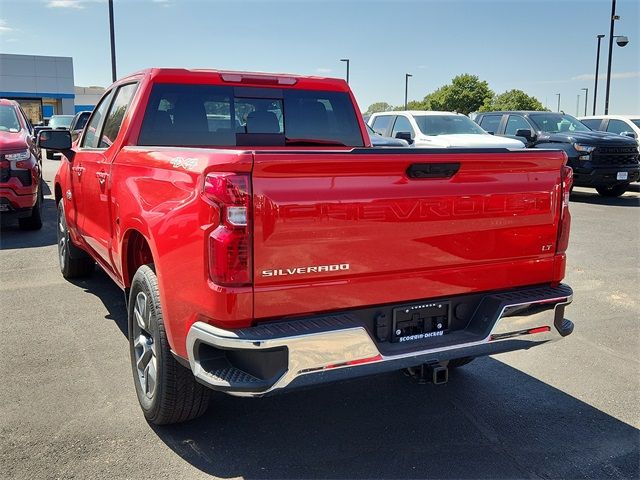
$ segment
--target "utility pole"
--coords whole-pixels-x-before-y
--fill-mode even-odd
[[[561,95],[562,94],[558,93],[555,95],[558,97],[557,100],[557,112],[560,112],[560,99]]]
[[[339,60],[342,62],[346,62],[346,79],[347,85],[349,82],[349,75],[350,63],[350,59],[346,58],[342,59]]]
[[[587,112],[588,94],[588,90],[590,89],[584,87],[580,89],[585,91],[584,111],[584,116],[587,116]]]
[[[408,100],[408,81],[411,76],[412,78],[412,75],[408,73],[406,73],[405,76],[405,94],[404,109],[407,110]]]
[[[597,34],[597,47],[596,64],[595,75],[594,90],[593,107],[593,111],[592,115],[596,115],[596,104],[597,98],[598,80],[599,62],[600,52],[601,40],[606,35],[602,34]]]
[[[616,0],[612,0],[612,7],[610,23],[610,33],[608,55],[608,64],[607,71],[606,88],[605,101],[604,114],[608,116],[609,105],[610,85],[611,67],[612,59],[612,55],[614,36],[614,26],[616,18],[615,12],[616,8]]]
[[[113,1],[114,0],[108,0],[109,13],[110,35],[111,56],[112,72],[112,81],[114,82],[117,80],[116,67],[115,39],[114,28]]]

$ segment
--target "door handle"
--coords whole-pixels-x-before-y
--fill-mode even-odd
[[[84,167],[80,166],[73,166],[72,169],[73,172],[77,173],[78,176],[81,176],[85,169]]]
[[[109,174],[105,172],[99,171],[100,172],[96,172],[96,177],[97,177],[100,184],[103,185],[106,181],[107,177],[108,179]]]

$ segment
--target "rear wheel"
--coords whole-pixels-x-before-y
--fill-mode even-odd
[[[627,190],[629,186],[629,183],[623,183],[625,184],[620,184],[612,186],[608,186],[596,187],[597,192],[602,196],[607,197],[618,197],[624,194]]]
[[[200,416],[206,412],[211,394],[210,390],[198,383],[190,370],[179,364],[173,356],[167,338],[163,320],[162,307],[160,301],[157,277],[152,265],[143,265],[137,270],[132,282],[129,299],[128,324],[131,363],[137,396],[145,416],[149,422],[158,425],[184,422]]]
[[[38,197],[35,205],[33,206],[30,217],[22,218],[18,219],[19,225],[20,230],[38,230],[42,228],[42,218],[43,196],[43,192],[41,187],[38,191]]]
[[[94,270],[94,262],[92,258],[79,248],[74,246],[70,238],[70,235],[67,227],[63,199],[58,202],[57,215],[57,236],[59,264],[61,272],[64,278],[69,279],[89,276]]]

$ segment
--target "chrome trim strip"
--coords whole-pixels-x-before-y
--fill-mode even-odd
[[[480,346],[495,345],[514,339],[534,345],[563,338],[554,325],[557,308],[572,303],[572,295],[519,303],[507,304],[502,308],[489,334],[483,340],[392,355],[383,356],[364,327],[352,327],[322,332],[286,336],[269,339],[240,338],[235,332],[218,328],[203,322],[195,322],[187,335],[187,348],[191,370],[198,379],[212,388],[224,389],[226,393],[238,396],[261,396],[286,387],[298,377],[347,368],[356,369],[360,365],[369,365],[386,362],[397,362],[415,357],[418,364],[420,358],[444,352],[451,352]],[[198,352],[200,343],[223,349],[238,350],[255,350],[287,347],[289,356],[288,370],[267,389],[259,392],[234,391],[229,383],[213,376],[202,367]],[[548,331],[530,334],[526,330],[548,327]],[[492,338],[498,334],[501,338]]]

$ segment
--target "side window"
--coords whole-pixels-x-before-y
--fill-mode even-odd
[[[20,113],[23,118],[24,123],[27,129],[32,136],[34,132],[32,125],[29,119],[24,111],[20,105],[19,108]]]
[[[113,90],[104,96],[99,104],[94,111],[94,112],[87,125],[84,136],[82,140],[81,147],[88,148],[97,148],[99,141],[99,133],[102,123],[104,117],[113,95]]]
[[[78,119],[76,126],[77,131],[78,130],[82,130],[85,126],[91,114],[92,113],[87,112],[82,114],[81,115]]]
[[[124,118],[124,116],[137,88],[137,82],[119,87],[107,117],[99,144],[99,148],[107,148],[113,144],[118,134]]]
[[[600,130],[600,128],[602,121],[601,119],[584,119],[586,120],[581,120],[581,122],[591,129],[594,130]]]
[[[498,132],[502,117],[502,115],[486,115],[481,118],[480,125],[486,132],[498,133]]]
[[[632,128],[623,121],[614,119],[610,119],[608,123],[607,130],[605,131],[612,133],[620,134],[620,133],[629,131],[633,131]]]
[[[372,128],[378,133],[382,135],[387,135],[389,131],[393,117],[392,115],[385,115],[381,116],[377,116],[373,121]]]
[[[414,131],[411,125],[409,120],[404,116],[398,115],[395,122],[392,132],[391,136],[394,137],[399,132],[408,132],[411,134],[411,138],[414,138]]]
[[[515,135],[518,129],[527,129],[532,130],[532,128],[526,120],[522,117],[518,115],[509,115],[505,131],[505,135]]]

